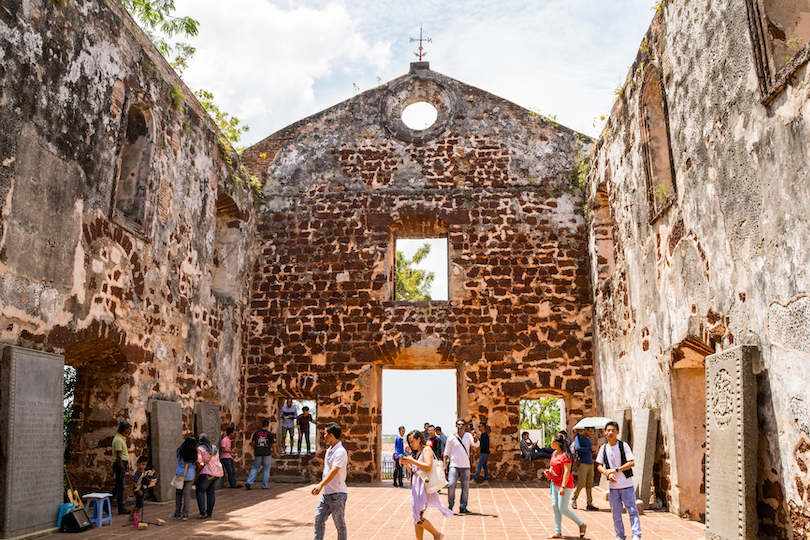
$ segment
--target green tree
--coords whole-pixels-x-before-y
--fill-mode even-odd
[[[176,35],[197,36],[199,22],[191,17],[178,17],[173,15],[175,9],[174,0],[120,0],[121,4],[140,22],[143,30],[161,53],[168,58],[173,47],[165,40]]]
[[[416,252],[411,259],[405,257],[403,252],[397,250],[396,257],[396,299],[409,301],[430,300],[430,287],[435,278],[435,273],[415,268],[414,267],[427,257],[430,251],[430,244],[426,242]]]
[[[179,35],[190,37],[197,36],[200,22],[188,16],[179,17],[174,15],[175,8],[174,0],[121,0],[121,4],[139,21],[143,30],[163,56],[167,59],[178,74],[182,74],[195,54],[196,48],[186,43],[170,44],[167,39]],[[239,119],[221,110],[213,101],[213,94],[201,88],[194,93],[224,135],[232,145],[236,145],[240,140],[243,133],[249,131],[249,126],[241,124]],[[235,150],[241,151],[242,147]]]
[[[249,126],[241,124],[239,119],[221,110],[213,101],[214,97],[212,93],[202,89],[194,92],[199,101],[216,123],[225,137],[234,145],[239,142],[243,133],[249,131]],[[240,153],[244,148],[234,148]]]
[[[549,445],[552,436],[560,429],[560,409],[558,405],[558,398],[546,397],[545,398],[521,400],[520,407],[521,429],[545,429],[546,440],[541,443],[545,446]]]

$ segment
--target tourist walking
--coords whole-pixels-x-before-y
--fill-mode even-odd
[[[176,489],[175,498],[175,513],[170,516],[171,519],[178,519],[187,520],[189,512],[190,496],[196,473],[197,443],[194,437],[188,436],[177,450],[177,464],[175,472],[175,476],[182,476],[184,480],[182,489]]]
[[[220,456],[220,460],[224,470],[227,475],[229,486],[232,488],[237,488],[242,487],[236,482],[235,468],[233,458],[236,454],[236,452],[232,450],[232,436],[235,430],[232,426],[226,429],[226,436],[221,439],[220,444],[221,453]]]
[[[487,431],[487,426],[485,422],[481,421],[479,424],[480,435],[479,440],[480,449],[478,462],[476,472],[471,481],[471,484],[480,485],[488,485],[488,460],[490,453],[490,446],[489,435]],[[478,479],[479,475],[483,470],[483,479],[479,484]]]
[[[579,464],[577,470],[577,486],[571,501],[571,507],[577,510],[577,498],[584,486],[586,493],[586,499],[587,503],[586,510],[597,510],[598,508],[593,505],[592,490],[594,475],[592,433],[591,428],[585,428],[583,432],[575,435],[574,442],[574,450],[579,457]]]
[[[463,419],[458,419],[456,423],[457,433],[448,437],[447,444],[444,452],[445,464],[449,463],[448,486],[448,509],[453,510],[455,499],[456,484],[461,482],[460,514],[469,514],[467,507],[469,493],[470,471],[470,460],[469,453],[471,447],[480,447],[475,434],[467,431],[467,422]]]
[[[215,504],[215,486],[217,479],[223,476],[223,469],[219,457],[219,450],[214,444],[213,446],[206,433],[201,433],[198,438],[199,445],[197,448],[197,464],[200,471],[197,479],[196,488],[196,495],[201,518],[210,518]]]
[[[403,437],[405,433],[405,429],[403,425],[398,428],[398,434],[395,439],[394,456],[393,454],[394,462],[393,485],[395,487],[403,487],[403,465],[400,458],[401,458],[405,455],[404,442]]]
[[[618,423],[614,421],[608,421],[604,431],[607,442],[601,446],[596,459],[599,472],[607,477],[609,481],[609,502],[611,509],[614,526],[615,535],[617,539],[625,540],[625,530],[622,515],[622,507],[626,508],[628,513],[634,540],[640,540],[642,534],[638,509],[636,502],[634,484],[632,479],[634,460],[630,445],[618,439],[619,429]]]
[[[571,473],[572,457],[566,436],[561,433],[556,433],[552,439],[551,446],[554,452],[550,461],[550,468],[545,471],[546,478],[552,481],[552,506],[554,514],[555,528],[556,533],[548,538],[554,539],[563,538],[561,528],[562,514],[574,521],[579,526],[579,535],[582,539],[585,535],[587,525],[578,518],[568,507],[574,485]]]
[[[254,463],[245,484],[245,488],[248,490],[252,489],[252,485],[260,469],[262,469],[262,489],[268,489],[272,458],[271,455],[278,458],[278,454],[275,437],[273,433],[269,431],[269,420],[264,420],[262,424],[262,428],[253,433],[252,440],[254,451]]]
[[[441,459],[444,448],[441,438],[436,434],[434,425],[430,425],[428,428],[428,437],[426,440],[426,445],[432,448],[434,455],[437,459]]]
[[[316,510],[314,527],[315,529],[314,540],[323,540],[325,533],[325,523],[330,514],[337,529],[337,540],[347,540],[347,530],[345,522],[345,508],[347,497],[346,477],[347,473],[348,455],[340,439],[342,431],[338,424],[331,422],[324,429],[324,439],[329,446],[326,452],[322,480],[312,490],[313,495],[321,495]]]
[[[427,447],[422,433],[415,429],[407,435],[412,455],[406,455],[401,458],[404,465],[408,466],[412,472],[411,491],[411,500],[416,539],[422,540],[424,531],[432,534],[435,540],[439,540],[444,536],[424,517],[424,513],[428,506],[436,508],[446,517],[453,516],[452,510],[444,508],[437,492],[427,493],[424,480],[417,474],[418,469],[429,473],[432,467],[435,457],[431,448]]]

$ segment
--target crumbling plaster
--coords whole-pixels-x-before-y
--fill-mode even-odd
[[[742,344],[759,345],[761,354],[760,388],[767,387],[772,403],[760,403],[760,423],[771,425],[779,440],[761,440],[763,483],[778,481],[784,500],[769,497],[774,510],[763,529],[767,535],[787,527],[778,516],[788,499],[797,500],[795,476],[799,470],[792,451],[803,433],[791,410],[791,400],[801,399],[805,410],[810,403],[806,388],[810,367],[802,315],[810,280],[810,216],[808,93],[810,86],[805,65],[798,69],[788,85],[767,105],[763,105],[753,56],[745,2],[722,1],[705,4],[670,0],[654,18],[598,143],[591,171],[590,197],[593,201],[599,182],[606,181],[615,236],[616,273],[605,280],[593,277],[596,363],[600,395],[605,411],[661,407],[665,447],[673,468],[672,487],[677,483],[677,457],[670,452],[679,433],[673,432],[672,367],[681,345],[693,339],[711,350]],[[662,72],[677,196],[667,210],[651,223],[640,126],[639,96],[644,73],[653,64]],[[674,488],[669,494],[672,511],[681,511]]]
[[[252,196],[235,179],[213,122],[125,11],[116,2],[57,2],[32,0],[7,6],[0,17],[0,126],[0,199],[3,203],[0,248],[0,330],[3,342],[65,354],[67,363],[78,368],[77,395],[70,447],[70,465],[79,488],[110,485],[110,443],[119,419],[133,423],[132,449],[136,456],[146,451],[148,399],[178,400],[184,407],[185,432],[193,432],[192,418],[195,401],[222,402],[223,422],[236,422],[241,416],[241,348],[244,311],[247,305],[247,261],[252,235]],[[145,224],[137,234],[111,218],[126,109],[136,102],[148,108],[154,121],[154,151],[149,166]],[[211,291],[217,199],[226,192],[243,211],[234,257],[243,267],[235,298],[224,299]]]

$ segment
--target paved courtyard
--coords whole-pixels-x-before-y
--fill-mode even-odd
[[[213,517],[207,520],[193,519],[184,522],[167,519],[174,509],[173,504],[146,503],[145,520],[150,523],[149,530],[135,530],[127,520],[128,516],[114,516],[113,525],[88,531],[78,536],[82,538],[199,539],[263,540],[267,539],[310,540],[313,534],[313,517],[317,498],[310,493],[311,485],[271,483],[269,490],[225,489],[218,491]],[[433,508],[426,514],[448,540],[458,539],[481,540],[542,540],[555,531],[548,489],[538,484],[491,483],[488,487],[471,488],[469,505],[472,515],[444,518]],[[393,488],[387,483],[350,485],[347,507],[347,524],[350,538],[362,540],[414,539],[408,488]],[[669,513],[648,511],[642,518],[644,540],[695,540],[705,538],[705,527],[699,523],[683,520]],[[611,518],[606,501],[595,501],[601,510],[590,512],[578,509],[577,513],[588,525],[587,539],[610,540],[614,538]],[[569,538],[578,538],[578,529],[564,517],[563,534]],[[327,524],[327,539],[337,539],[331,519]],[[166,519],[167,525],[160,527],[150,524],[158,517]],[[44,538],[65,538],[65,534],[53,533]],[[192,499],[192,515],[197,513],[196,502]],[[446,500],[446,493],[443,489],[442,500]],[[584,493],[579,500],[584,504]]]

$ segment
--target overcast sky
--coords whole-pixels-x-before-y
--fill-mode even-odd
[[[419,36],[420,23],[431,42],[424,45],[431,69],[549,116],[555,115],[558,123],[596,137],[604,124],[597,118],[608,113],[653,16],[653,0],[468,0],[460,1],[418,0],[392,2],[376,0],[230,0],[176,0],[177,14],[193,16],[201,23],[198,37],[185,39],[198,50],[183,78],[193,90],[202,88],[214,93],[216,104],[251,127],[240,144],[250,146],[292,123],[353,97],[357,93],[406,74],[419,45],[409,40]],[[402,423],[411,430],[430,420],[452,431],[456,405],[455,371],[406,372],[385,370],[383,380],[383,431],[390,434]],[[446,268],[439,275],[436,286],[446,288]],[[447,258],[435,248],[432,257]]]
[[[391,2],[376,0],[230,0],[176,0],[177,13],[192,16],[201,22],[198,37],[187,39],[198,50],[183,78],[193,90],[203,88],[214,93],[216,103],[251,127],[242,143],[251,145],[292,123],[352,97],[358,89],[365,90],[406,74],[419,45],[409,40],[419,36],[420,23],[433,42],[424,45],[432,69],[547,115],[557,115],[557,122],[595,137],[602,127],[594,119],[609,112],[615,97],[614,91],[623,81],[653,16],[653,0],[466,0],[462,1],[418,0]]]

